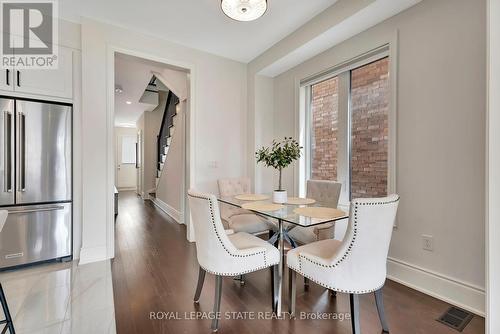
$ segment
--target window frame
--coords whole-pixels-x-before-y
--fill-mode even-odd
[[[121,165],[137,165],[137,137],[134,133],[134,135],[123,135],[121,136],[120,145],[121,143],[120,152],[120,158],[119,160]],[[132,157],[134,158],[129,161],[124,161],[124,152],[125,154],[124,145],[127,144],[134,144],[129,148],[133,149],[129,152],[130,154],[133,150],[133,155],[130,155],[130,157],[134,156]],[[130,142],[126,142],[129,140],[130,138]]]
[[[312,101],[312,86],[323,81],[339,76],[338,137],[339,142],[337,150],[337,180],[342,183],[342,190],[339,202],[340,205],[349,205],[351,198],[351,161],[352,155],[351,110],[351,71],[387,57],[389,61],[389,99],[388,122],[388,157],[387,194],[396,193],[396,170],[397,126],[396,122],[397,98],[397,50],[395,42],[390,44],[386,44],[318,73],[299,81],[300,99],[300,109],[299,120],[301,129],[299,139],[301,144],[304,148],[304,154],[299,164],[299,196],[306,196],[306,181],[311,178],[312,150]]]

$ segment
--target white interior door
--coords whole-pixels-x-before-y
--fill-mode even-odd
[[[117,138],[117,146],[116,150],[117,154],[116,161],[116,188],[124,190],[126,189],[131,190],[135,190],[137,186],[136,163],[136,149],[137,137],[134,135],[119,135]]]

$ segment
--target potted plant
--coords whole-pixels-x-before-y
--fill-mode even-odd
[[[278,189],[273,192],[273,202],[282,204],[287,202],[287,192],[282,187],[282,170],[290,165],[294,161],[299,159],[301,155],[301,147],[298,142],[290,137],[285,137],[284,141],[278,142],[275,139],[270,147],[263,147],[256,152],[257,163],[261,162],[267,167],[271,167],[279,171],[279,176]]]

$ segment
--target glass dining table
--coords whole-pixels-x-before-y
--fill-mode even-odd
[[[284,204],[279,207],[273,204],[271,199],[273,195],[258,195],[264,198],[257,201],[244,200],[236,198],[239,196],[218,196],[218,202],[228,205],[239,208],[247,209],[257,214],[267,218],[277,223],[277,231],[268,241],[274,245],[277,241],[280,254],[280,262],[277,273],[278,277],[274,277],[277,281],[277,285],[273,292],[273,310],[279,316],[282,312],[283,289],[284,283],[285,259],[285,241],[289,242],[292,247],[296,246],[295,241],[287,234],[290,230],[296,227],[308,227],[315,226],[327,223],[334,223],[348,218],[348,214],[344,211],[339,210],[336,215],[328,218],[314,218],[296,213],[295,210],[300,207],[320,207],[319,203],[303,204]],[[247,204],[260,204],[261,208],[257,205],[253,205],[253,208],[247,208]]]

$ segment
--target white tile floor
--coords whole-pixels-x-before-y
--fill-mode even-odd
[[[106,261],[79,266],[76,261],[68,263],[57,263],[41,265],[0,273],[0,280],[5,292],[17,334],[112,334],[116,334],[114,310],[113,292],[110,261]],[[4,318],[1,309],[0,314]]]

